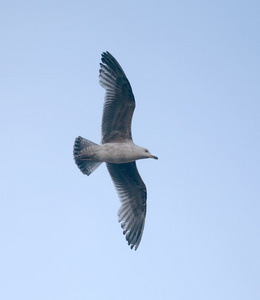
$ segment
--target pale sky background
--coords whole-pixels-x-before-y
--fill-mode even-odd
[[[138,299],[215,300],[260,300],[260,292],[260,63],[260,1],[136,1],[59,1],[27,1],[9,0],[1,2],[0,9],[0,128],[1,132],[0,249],[0,299],[9,300],[122,300]],[[75,137],[79,135],[99,143],[101,138],[101,120],[105,90],[98,83],[99,64],[102,51],[108,51],[116,57],[130,80],[137,103],[132,128],[135,143],[148,148],[159,160],[144,160],[137,163],[139,171],[148,189],[148,209],[143,239],[137,252],[129,249],[117,219],[117,211],[121,205],[104,163],[89,177],[82,175],[73,161],[72,150]]]

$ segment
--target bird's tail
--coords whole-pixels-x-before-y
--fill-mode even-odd
[[[89,176],[102,162],[93,161],[90,159],[82,159],[82,158],[79,154],[82,150],[95,145],[96,146],[98,145],[86,139],[79,136],[79,137],[76,138],[75,141],[73,149],[73,153],[75,162],[82,173],[87,175]]]

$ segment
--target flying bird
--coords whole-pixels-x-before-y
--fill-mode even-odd
[[[144,148],[135,145],[132,139],[131,126],[132,117],[135,107],[135,100],[131,86],[123,70],[115,58],[108,52],[103,52],[101,60],[99,73],[100,85],[106,90],[102,120],[102,138],[101,145],[99,145],[79,136],[75,140],[73,152],[76,164],[83,174],[89,175],[103,162],[105,162],[122,204],[118,212],[118,218],[129,246],[133,249],[137,250],[141,240],[144,228],[146,212],[146,205],[147,193],[145,184],[140,176],[136,166],[136,160],[148,158],[159,159]]]

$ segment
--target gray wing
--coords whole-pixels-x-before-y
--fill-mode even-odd
[[[104,52],[102,55],[99,74],[100,84],[106,90],[102,121],[102,143],[115,142],[123,142],[132,138],[131,131],[131,122],[135,106],[135,101],[130,84],[122,68],[113,56],[108,52]]]
[[[118,212],[118,217],[122,227],[124,231],[122,233],[126,235],[126,239],[132,250],[134,246],[136,251],[141,241],[145,222],[146,210],[146,200],[147,196],[146,187],[141,178],[138,172],[135,161],[130,163],[120,164],[115,164],[107,163],[107,167],[116,188],[122,204]]]

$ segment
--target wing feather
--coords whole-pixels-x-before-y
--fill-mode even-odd
[[[124,142],[132,138],[131,129],[131,123],[133,114],[135,107],[135,101],[131,86],[122,68],[113,56],[108,52],[104,52],[102,55],[99,74],[100,84],[106,91],[102,121],[102,143],[117,142]]]
[[[118,219],[123,229],[123,234],[125,234],[128,244],[131,248],[135,247],[135,251],[139,245],[141,240],[145,222],[146,210],[146,202],[147,194],[146,187],[139,174],[135,162],[131,162],[129,163],[121,164],[117,164],[107,163],[107,167],[118,193],[120,199],[122,204],[118,212]]]

